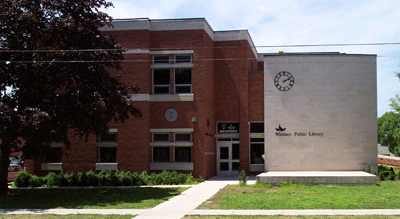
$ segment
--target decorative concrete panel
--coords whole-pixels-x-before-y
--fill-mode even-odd
[[[320,54],[321,55],[305,54],[290,55],[286,54],[264,56],[265,143],[265,171],[363,171],[368,163],[377,170],[377,117],[376,56],[370,55]]]

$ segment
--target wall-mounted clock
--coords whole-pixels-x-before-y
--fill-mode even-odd
[[[281,71],[276,75],[274,79],[274,83],[277,89],[281,91],[286,91],[290,90],[293,86],[294,84],[294,78],[292,74],[286,71]]]
[[[168,109],[165,113],[165,117],[167,121],[172,122],[177,120],[178,114],[176,110],[171,108],[172,109]]]

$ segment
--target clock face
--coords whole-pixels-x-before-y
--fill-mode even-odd
[[[176,110],[174,109],[168,109],[165,114],[165,117],[167,121],[172,122],[177,120],[178,114]]]
[[[291,73],[290,73],[286,71],[282,71],[277,74],[274,79],[274,83],[277,89],[281,91],[287,91],[291,89],[293,87],[294,83],[294,78]]]

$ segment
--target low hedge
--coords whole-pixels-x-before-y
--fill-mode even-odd
[[[399,179],[399,168],[395,167],[391,167],[383,165],[379,165],[378,168],[378,172],[379,172],[378,176],[378,180],[383,181],[390,180],[394,180]]]
[[[190,174],[177,173],[176,171],[164,171],[160,173],[153,173],[149,174],[145,171],[140,174],[122,171],[105,171],[103,170],[97,174],[92,171],[89,171],[85,173],[67,173],[61,172],[59,175],[52,172],[45,176],[40,176],[32,175],[24,171],[20,172],[15,180],[13,185],[16,187],[55,187],[96,186],[127,186],[150,185],[169,185],[190,184],[194,184],[205,181],[200,177],[196,179]]]

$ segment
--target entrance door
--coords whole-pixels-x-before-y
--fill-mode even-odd
[[[229,176],[238,175],[239,173],[240,166],[239,153],[240,150],[239,141],[234,141],[233,142],[231,138],[226,138],[222,139],[218,139],[217,142],[217,174],[223,176]]]

